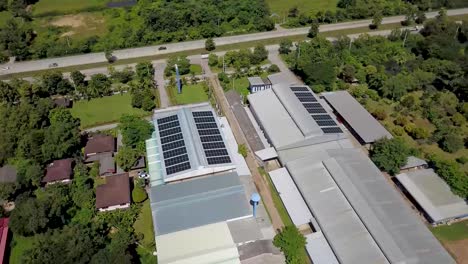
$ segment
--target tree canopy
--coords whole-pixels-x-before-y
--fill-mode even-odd
[[[306,240],[304,236],[300,233],[296,226],[288,225],[290,226],[286,226],[274,237],[273,244],[281,250],[285,255],[286,263],[291,264],[299,264],[304,263],[307,257],[305,254],[304,248],[306,244]]]
[[[408,155],[410,154],[410,149],[406,145],[402,139],[396,138],[390,139],[384,138],[374,142],[370,154],[372,161],[381,169],[393,175],[397,174],[402,166],[406,164]]]

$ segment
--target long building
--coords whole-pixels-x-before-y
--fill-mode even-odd
[[[372,162],[360,149],[354,147],[348,136],[347,129],[330,114],[332,110],[306,86],[296,85],[275,84],[272,89],[259,92],[248,97],[252,111],[265,134],[277,153],[278,161],[285,167],[271,173],[275,187],[280,190],[285,206],[296,225],[308,222],[312,227],[313,233],[306,238],[309,243],[306,248],[313,263],[455,263],[452,258],[413,211],[397,191]]]

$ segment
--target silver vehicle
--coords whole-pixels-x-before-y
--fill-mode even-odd
[[[48,67],[51,68],[58,67],[58,63],[51,63],[51,65],[50,63]]]

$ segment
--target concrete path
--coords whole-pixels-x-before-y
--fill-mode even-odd
[[[93,53],[63,57],[13,63],[1,64],[0,68],[9,67],[7,70],[0,71],[0,75],[48,69],[50,64],[54,63],[58,63],[58,68],[78,65],[107,62],[103,52],[98,53]],[[150,56],[165,54],[183,51],[199,49],[204,49],[205,40],[190,41],[128,49],[114,51],[113,55],[119,60]],[[302,28],[286,29],[281,28],[273,31],[233,36],[222,37],[213,39],[218,46],[223,45],[283,37],[299,35],[304,35],[308,33],[309,27]],[[353,28],[366,27],[371,23],[371,19],[363,20],[340,23],[323,25],[319,28],[320,32],[334,31]],[[382,24],[398,23],[406,18],[403,16],[395,16],[393,17],[387,17],[383,19]],[[468,14],[468,8],[448,10],[446,14],[450,16]],[[437,16],[437,12],[430,12],[425,14],[428,19]],[[158,50],[162,46],[167,48],[164,50]]]
[[[155,63],[153,65],[155,69],[155,78],[154,76],[157,85],[159,94],[160,104],[159,108],[166,108],[171,105],[170,104],[170,100],[167,94],[167,92],[165,88],[164,71],[166,67],[166,63],[164,60],[163,62]]]

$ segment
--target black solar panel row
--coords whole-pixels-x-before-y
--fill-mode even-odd
[[[312,93],[308,92],[297,92],[295,93],[296,97],[314,97]]]
[[[177,120],[178,120],[178,116],[176,115],[171,115],[173,116],[169,116],[164,118],[157,119],[157,121],[158,125],[170,122]]]
[[[307,111],[311,114],[317,114],[326,113],[326,110],[322,108],[306,108]]]
[[[225,144],[222,142],[212,142],[208,143],[204,143],[202,144],[204,149],[206,150],[211,149],[221,149],[225,148]]]
[[[325,115],[312,115],[312,118],[316,121],[321,121],[328,120],[333,121],[333,119],[327,114]]]
[[[316,102],[317,100],[313,97],[298,97],[299,101],[302,102]]]
[[[216,149],[214,150],[205,150],[205,153],[207,157],[212,157],[223,156],[227,156],[229,155],[226,149]]]
[[[183,139],[182,133],[179,133],[177,134],[164,137],[161,138],[160,141],[161,139],[161,144],[165,144],[171,142]]]
[[[217,129],[199,129],[198,131],[200,136],[209,135],[213,135],[220,134],[220,131]]]
[[[217,164],[230,163],[231,161],[229,156],[222,156],[224,157],[219,157],[207,158],[208,164],[213,165],[213,164]]]
[[[340,129],[342,128],[336,127],[323,127],[321,128],[323,132],[327,134],[334,133],[342,133],[344,132]]]
[[[196,124],[197,123],[210,123],[215,122],[215,121],[214,117],[196,117],[198,118],[194,118]]]
[[[303,106],[306,108],[323,108],[321,104],[319,103],[303,103]]]
[[[176,141],[162,145],[163,152],[177,148],[185,146],[184,140],[178,140],[180,141]]]
[[[180,127],[174,127],[176,128],[169,129],[162,131],[160,131],[160,137],[164,137],[176,134],[181,133],[181,131]]]
[[[217,128],[217,124],[215,123],[198,123],[196,125],[198,130],[199,129],[208,129]]]
[[[337,124],[332,120],[320,120],[316,121],[318,125],[322,127],[325,126],[337,126]]]
[[[189,161],[184,163],[178,164],[170,167],[166,167],[166,174],[170,175],[178,172],[186,170],[191,168]]]
[[[192,112],[192,115],[195,117],[208,117],[213,116],[213,113],[210,111],[199,111],[195,112]]]
[[[222,142],[223,140],[221,136],[219,135],[215,135],[217,136],[201,136],[200,138],[202,142],[216,142],[220,141]]]
[[[187,153],[185,146],[183,147],[181,147],[163,152],[164,154],[164,158],[166,159],[181,155]]]
[[[293,92],[300,91],[308,91],[310,90],[306,87],[290,87],[290,88]]]
[[[159,131],[165,130],[171,128],[175,127],[179,127],[180,125],[178,121],[176,120],[177,121],[168,122],[163,124],[159,124],[158,127]]]
[[[179,156],[177,156],[172,158],[166,159],[165,160],[165,166],[170,166],[181,163],[188,161],[189,159],[187,154]]]

